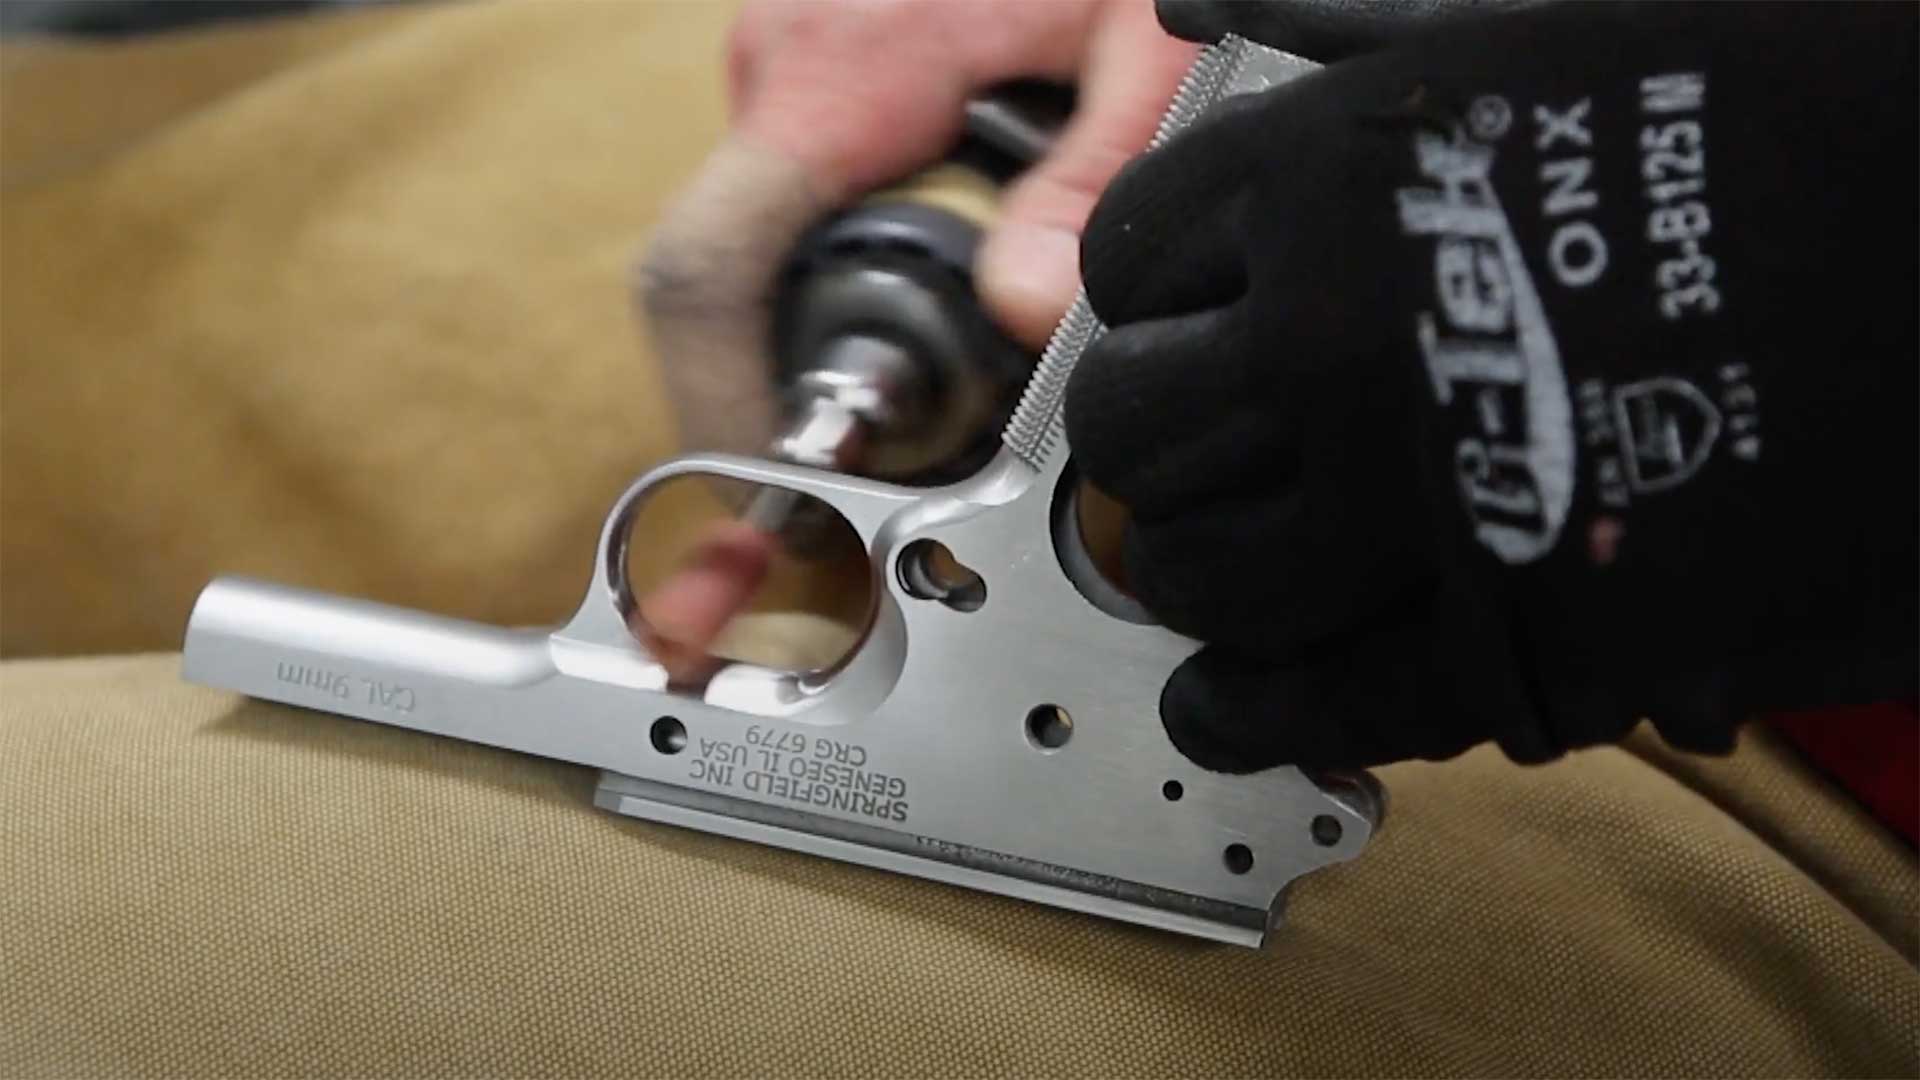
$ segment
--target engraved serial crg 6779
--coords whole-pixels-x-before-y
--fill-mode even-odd
[[[672,460],[640,479],[618,499],[603,530],[589,593],[571,621],[553,632],[504,629],[253,581],[223,578],[206,587],[188,624],[184,665],[187,679],[277,701],[601,768],[596,804],[608,810],[1248,946],[1263,943],[1291,880],[1361,853],[1378,822],[1381,799],[1369,778],[1313,778],[1287,767],[1237,777],[1200,770],[1170,745],[1157,713],[1163,682],[1198,645],[1155,624],[1091,570],[1078,534],[1060,399],[1073,364],[1100,329],[1083,298],[1057,331],[993,461],[969,480],[936,489],[908,488],[735,456],[701,455]],[[668,690],[665,669],[636,642],[626,623],[635,602],[625,572],[633,513],[663,481],[696,473],[782,488],[820,499],[841,514],[871,552],[877,597],[865,638],[832,673],[790,673],[739,663],[721,670],[697,697]],[[1163,140],[1226,95],[1262,88],[1310,69],[1306,61],[1230,38],[1199,58],[1155,139]],[[917,558],[937,544],[980,576],[986,593],[952,604],[915,587]]]

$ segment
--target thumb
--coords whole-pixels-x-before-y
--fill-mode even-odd
[[[1001,217],[977,256],[976,277],[983,302],[1006,331],[1024,347],[1040,350],[1079,290],[1079,235],[1103,189],[1121,166],[1146,148],[1178,83],[1198,53],[1198,46],[1170,38],[1160,27],[1149,4],[1113,4],[1088,39],[1078,110],[1049,154],[1008,190],[1001,206]]]

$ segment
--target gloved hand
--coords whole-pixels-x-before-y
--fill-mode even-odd
[[[1914,6],[1608,4],[1547,6],[1464,18],[1236,102],[1123,170],[1099,203],[1084,235],[1081,273],[1107,332],[1080,361],[1066,396],[1067,433],[1081,469],[1134,513],[1126,548],[1129,585],[1163,622],[1208,644],[1169,680],[1160,708],[1171,738],[1196,762],[1215,769],[1363,767],[1410,758],[1442,759],[1491,740],[1522,763],[1619,738],[1644,717],[1678,748],[1723,752],[1749,713],[1911,695],[1916,684],[1916,227]],[[1162,4],[1170,28],[1204,37],[1229,28],[1286,49],[1301,26],[1339,49],[1350,26],[1272,17],[1279,4]]]

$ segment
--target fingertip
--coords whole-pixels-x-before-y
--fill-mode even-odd
[[[1079,237],[1073,230],[1033,222],[1016,220],[1004,222],[989,235],[977,257],[976,278],[980,299],[1003,330],[1024,348],[1037,352],[1044,348],[1051,334],[1075,298],[1080,284],[1078,269]]]
[[[729,522],[704,537],[684,566],[638,602],[637,620],[645,629],[643,640],[701,653],[706,652],[728,623],[750,603],[770,568],[774,555],[775,539],[745,523]]]
[[[1164,730],[1177,750],[1195,764],[1210,771],[1232,774],[1248,773],[1288,762],[1296,750],[1283,740],[1284,724],[1273,724],[1267,708],[1249,709],[1232,694],[1240,680],[1232,677],[1222,678],[1222,656],[1216,648],[1205,648],[1177,668],[1164,685],[1159,705]]]
[[[666,673],[670,684],[679,686],[696,685],[710,678],[722,666],[723,661],[703,648],[690,646],[662,637],[643,625],[635,627],[635,633]]]
[[[1163,725],[1175,747],[1201,767],[1217,772],[1244,773],[1288,765],[1308,771],[1370,769],[1413,756],[1400,727],[1407,719],[1398,709],[1394,689],[1371,686],[1372,679],[1356,681],[1337,659],[1333,671],[1307,659],[1261,659],[1209,645],[1178,667],[1163,688],[1161,711]]]
[[[756,587],[764,576],[778,548],[777,537],[746,521],[724,521],[715,527],[702,546],[700,560],[706,565],[719,566],[750,580],[750,587]]]

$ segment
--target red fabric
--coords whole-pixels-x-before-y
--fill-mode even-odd
[[[1874,816],[1914,845],[1920,826],[1920,714],[1914,701],[1906,701],[1769,716],[1768,722],[1797,747],[1819,769],[1856,797]]]

